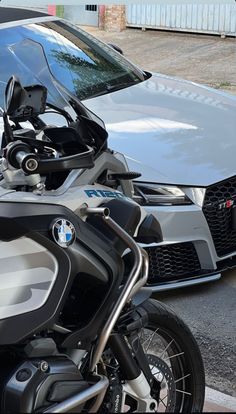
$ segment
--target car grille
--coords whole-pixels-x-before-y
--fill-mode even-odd
[[[148,252],[149,258],[149,273],[148,284],[152,285],[153,284],[159,282],[165,282],[169,280],[178,279],[194,276],[201,273],[201,268],[196,250],[192,242],[185,242],[183,243],[174,244],[152,247],[148,247],[144,249]]]
[[[231,253],[236,250],[236,231],[232,229],[232,208],[225,208],[219,209],[219,204],[231,199],[236,196],[236,176],[225,181],[218,183],[207,188],[205,196],[203,208],[203,212],[207,220],[218,256],[223,256]]]

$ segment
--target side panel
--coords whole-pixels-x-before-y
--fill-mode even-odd
[[[15,289],[15,295],[10,295],[1,310],[0,329],[0,345],[9,344],[14,344],[23,340],[27,337],[43,329],[50,327],[56,322],[59,313],[62,306],[65,292],[69,285],[71,273],[71,264],[66,252],[44,236],[38,233],[31,233],[29,239],[38,244],[50,254],[45,256],[46,263],[36,265],[37,271],[33,270],[28,267],[28,274],[30,280],[28,285],[24,285]],[[36,283],[36,290],[32,283],[34,278],[38,281],[40,272],[40,278],[44,277],[42,270],[37,274],[38,268],[46,266],[46,277],[50,282]],[[11,275],[17,272],[12,257],[11,264],[9,261],[10,273]],[[55,273],[50,269],[56,270],[57,267],[59,272]],[[29,261],[27,260],[25,265],[29,266]],[[8,241],[9,246],[13,241]],[[24,263],[18,261],[18,265]],[[11,272],[13,268],[16,272]],[[21,241],[20,237],[17,241]],[[27,279],[25,275],[22,277]],[[44,252],[39,252],[40,255]],[[13,276],[17,279],[16,275]]]
[[[36,310],[44,305],[52,289],[58,273],[58,264],[54,256],[41,245],[26,237],[23,237],[10,242],[0,242],[0,319],[11,317]]]

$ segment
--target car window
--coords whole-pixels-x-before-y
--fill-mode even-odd
[[[0,84],[0,104],[2,107],[3,101],[3,86],[12,74],[19,76],[23,84],[28,84],[35,83],[31,72],[26,70],[15,60],[13,55],[8,50],[9,45],[14,44],[28,38],[41,43],[45,52],[52,72],[57,79],[80,99],[86,99],[115,90],[123,88],[134,84],[143,81],[145,77],[144,73],[129,62],[111,48],[92,36],[73,26],[62,21],[45,22],[30,24],[26,26],[18,26],[0,30],[0,69],[2,88]]]

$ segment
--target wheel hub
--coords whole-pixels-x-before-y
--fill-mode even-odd
[[[150,368],[155,379],[159,383],[160,387],[159,396],[159,403],[164,405],[166,407],[166,411],[170,412],[174,411],[176,398],[176,389],[174,377],[169,367],[165,361],[156,356],[151,354],[147,354],[147,359],[149,363]]]

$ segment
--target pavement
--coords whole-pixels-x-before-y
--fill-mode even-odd
[[[236,412],[236,398],[225,394],[210,388],[206,387],[205,402],[203,412]]]
[[[222,276],[220,280],[210,283],[168,292],[156,293],[155,298],[169,305],[188,325],[192,331],[197,341],[200,348],[204,363],[206,375],[206,382],[208,386],[222,392],[230,395],[236,398],[236,331],[235,327],[236,315],[236,271],[226,271]]]
[[[131,28],[119,33],[113,33],[104,31],[94,27],[83,26],[82,28],[107,43],[113,43],[121,47],[125,56],[132,61],[145,70],[163,73],[167,75],[176,76],[182,78],[209,85],[236,94],[236,38],[228,38],[223,39],[219,36],[200,35],[151,30],[144,31]]]
[[[236,331],[235,327],[236,313],[236,271],[227,271],[222,275],[221,279],[215,282],[168,292],[156,293],[155,298],[171,306],[174,310],[188,325],[192,331],[199,345],[204,362],[206,378],[206,395],[204,408],[204,412],[236,412]]]
[[[191,329],[200,347],[205,367],[207,385],[204,412],[236,412],[236,300],[236,271],[229,271],[224,273],[221,279],[213,283],[168,292],[156,293],[155,298],[168,304],[184,319]],[[113,43],[121,47],[126,57],[145,70],[158,72],[187,79],[222,89],[230,93],[236,94],[236,39],[232,38],[221,39],[220,37],[179,33],[173,33],[150,30],[129,29],[120,33],[112,33],[103,31],[93,27],[84,27],[82,28],[107,43]]]

